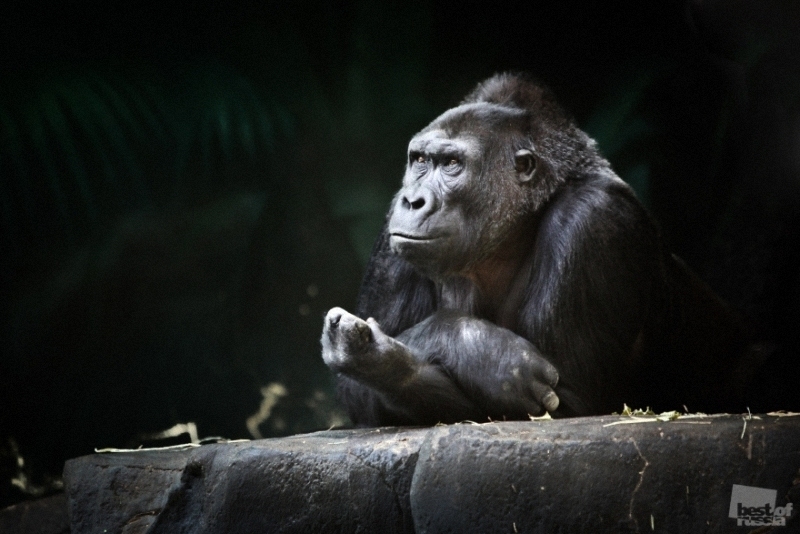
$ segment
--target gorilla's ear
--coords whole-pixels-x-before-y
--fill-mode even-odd
[[[536,169],[537,162],[533,152],[527,149],[521,149],[515,153],[514,162],[518,180],[522,183],[530,181],[534,177]]]

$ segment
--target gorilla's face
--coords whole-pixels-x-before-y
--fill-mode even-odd
[[[477,263],[490,257],[523,222],[531,209],[530,185],[535,171],[536,161],[532,150],[518,148],[530,144],[524,134],[525,117],[517,110],[492,104],[483,103],[463,105],[446,112],[409,142],[407,167],[402,187],[395,197],[389,221],[390,244],[392,251],[407,260],[428,276],[439,277],[451,274],[466,274]]]

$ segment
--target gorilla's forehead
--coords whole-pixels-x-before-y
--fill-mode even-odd
[[[527,114],[523,109],[485,102],[480,102],[461,105],[451,109],[442,114],[420,133],[424,133],[433,130],[440,130],[445,132],[452,138],[470,134],[480,137],[488,133],[498,133],[502,131],[524,131],[527,120]]]
[[[448,132],[442,129],[436,129],[430,130],[426,129],[413,137],[409,144],[408,152],[415,152],[431,154],[454,154],[465,155],[480,151],[480,144],[478,139],[474,135],[464,134],[457,136],[450,135]]]

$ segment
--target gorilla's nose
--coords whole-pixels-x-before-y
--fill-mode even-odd
[[[426,200],[423,195],[409,196],[404,195],[402,198],[402,204],[405,209],[413,211],[418,210],[424,207],[426,203]]]
[[[390,225],[402,233],[411,234],[417,234],[425,221],[438,210],[439,202],[435,192],[427,185],[415,183],[407,186],[401,191],[393,210]]]

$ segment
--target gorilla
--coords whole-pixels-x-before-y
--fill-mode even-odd
[[[445,112],[410,140],[405,175],[371,255],[354,314],[337,307],[326,314],[321,342],[323,360],[339,377],[339,394],[355,425],[423,425],[463,421],[518,420],[548,412],[555,417],[610,413],[628,405],[662,410],[688,408],[699,411],[744,410],[743,396],[753,356],[744,322],[679,259],[666,250],[658,227],[629,187],[612,170],[593,142],[560,108],[549,91],[522,75],[501,73],[479,84],[458,106]]]

